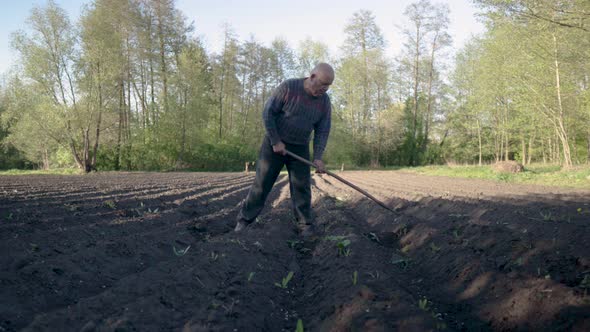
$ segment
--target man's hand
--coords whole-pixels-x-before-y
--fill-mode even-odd
[[[318,167],[316,169],[316,173],[317,173],[321,174],[326,172],[325,165],[323,161],[321,160],[316,160],[318,159],[314,160],[314,164]]]
[[[273,148],[273,152],[279,154],[284,155],[282,156],[286,155],[286,148],[285,144],[281,141],[278,142],[278,143],[272,146]]]

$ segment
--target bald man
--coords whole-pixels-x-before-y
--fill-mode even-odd
[[[266,103],[263,113],[263,119],[266,131],[260,150],[256,170],[256,177],[247,197],[243,203],[237,218],[236,232],[240,232],[253,222],[262,210],[267,197],[271,190],[282,168],[285,164],[288,170],[293,213],[300,227],[303,236],[307,237],[314,234],[314,226],[311,207],[310,166],[286,155],[286,149],[308,160],[310,156],[309,147],[311,132],[314,131],[313,144],[313,161],[319,172],[325,172],[325,166],[322,160],[323,153],[327,143],[331,125],[331,103],[327,92],[334,79],[334,69],[326,63],[320,63],[311,72],[309,77],[303,78],[286,80],[277,87]]]

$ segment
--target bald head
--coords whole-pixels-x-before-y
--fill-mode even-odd
[[[329,64],[325,63],[318,63],[311,72],[309,78],[306,79],[306,84],[304,86],[307,92],[314,96],[319,96],[327,92],[327,91],[334,80],[335,74],[333,68]]]
[[[332,77],[333,80],[334,76],[334,72],[333,67],[326,63],[318,63],[313,69],[311,72],[312,76],[314,74],[318,75],[320,74]]]

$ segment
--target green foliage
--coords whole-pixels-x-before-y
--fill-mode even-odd
[[[590,188],[590,167],[587,166],[568,169],[562,169],[562,167],[553,165],[535,165],[528,165],[524,172],[512,174],[495,173],[490,166],[428,166],[412,168],[405,168],[404,171],[414,172],[422,174],[455,177],[472,178],[487,179],[513,183],[522,183],[539,184],[551,186],[576,187],[579,188]]]
[[[350,248],[346,248],[351,244],[351,241],[347,239],[343,239],[345,240],[338,241],[336,244],[336,246],[338,250],[338,255],[347,257],[351,254],[351,250]]]
[[[304,332],[304,328],[303,323],[301,319],[298,319],[296,328],[296,332]]]
[[[173,251],[175,255],[175,256],[180,257],[186,255],[191,246],[192,245],[188,245],[186,248],[182,249],[177,249],[174,245],[173,247]]]
[[[223,50],[209,54],[173,2],[146,2],[137,7],[130,1],[96,0],[84,9],[77,26],[54,1],[33,8],[25,30],[13,33],[12,45],[19,55],[20,71],[9,75],[0,97],[0,169],[77,167],[83,170],[141,170],[240,171],[246,162],[254,162],[264,131],[260,113],[273,88],[286,78],[306,76],[317,62],[326,61],[336,64],[336,77],[330,93],[333,106],[332,134],[324,159],[333,167],[349,169],[440,164],[451,162],[484,164],[511,158],[526,164],[544,161],[569,167],[589,161],[590,90],[588,84],[590,40],[582,27],[586,26],[588,6],[585,1],[561,2],[551,6],[551,2],[477,0],[488,23],[486,32],[468,42],[457,54],[453,70],[446,69],[441,55],[450,44],[448,6],[425,0],[409,4],[404,12],[408,24],[402,27],[404,47],[395,59],[386,57],[384,38],[372,12],[363,10],[353,13],[343,28],[344,41],[340,58],[331,58],[326,45],[308,38],[295,49],[278,37],[268,47],[252,38],[240,42],[229,24],[223,28]],[[568,181],[583,188],[590,173],[582,171],[547,178],[547,183]],[[507,182],[536,181],[541,175],[526,172],[522,175],[499,175],[494,179]],[[537,16],[525,15],[532,7]]]
[[[286,289],[288,286],[288,284],[292,278],[294,274],[293,270],[292,272],[291,270],[286,277],[282,278],[281,282],[275,282],[275,284],[274,285],[280,288]]]

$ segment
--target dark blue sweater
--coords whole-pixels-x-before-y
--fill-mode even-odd
[[[331,125],[331,104],[329,96],[326,94],[316,97],[309,95],[304,89],[303,85],[304,79],[290,79],[285,81],[278,86],[266,103],[263,113],[263,119],[266,129],[268,137],[273,145],[281,141],[292,144],[305,145],[309,144],[312,129],[314,132],[314,141],[313,145],[314,159],[321,159],[327,143]]]

